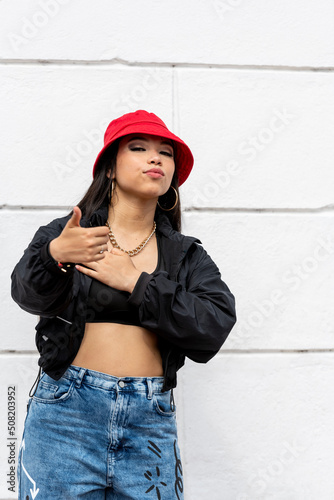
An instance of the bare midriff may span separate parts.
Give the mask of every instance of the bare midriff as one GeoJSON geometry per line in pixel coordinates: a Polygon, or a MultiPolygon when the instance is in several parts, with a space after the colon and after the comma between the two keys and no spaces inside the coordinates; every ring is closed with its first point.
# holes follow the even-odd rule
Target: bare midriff
{"type": "Polygon", "coordinates": [[[79,350],[72,364],[78,366],[98,371],[119,377],[156,377],[163,376],[162,361],[158,345],[158,340],[156,334],[138,326],[110,323],[87,323],[85,329],[84,336],[79,350]]]}
{"type": "MultiPolygon", "coordinates": [[[[84,336],[78,352],[72,364],[78,366],[120,377],[157,377],[163,375],[162,360],[158,345],[158,338],[156,334],[142,327],[115,323],[86,323],[84,336]]],[[[133,257],[134,264],[140,271],[153,272],[157,265],[158,253],[156,238],[154,236],[143,252],[133,257]]]]}

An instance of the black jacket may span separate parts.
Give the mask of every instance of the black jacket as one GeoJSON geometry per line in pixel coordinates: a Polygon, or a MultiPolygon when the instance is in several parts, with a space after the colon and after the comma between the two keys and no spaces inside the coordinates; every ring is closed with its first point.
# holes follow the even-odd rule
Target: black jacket
{"type": "MultiPolygon", "coordinates": [[[[202,247],[199,240],[192,237],[187,237],[172,229],[168,218],[164,215],[159,215],[156,221],[161,243],[161,248],[167,271],[159,271],[152,274],[142,273],[129,299],[129,304],[138,309],[141,326],[157,334],[163,362],[164,382],[164,391],[176,386],[176,372],[184,364],[185,356],[197,362],[207,362],[218,352],[236,321],[234,297],[221,278],[218,268],[202,247]]],[[[89,289],[92,279],[73,268],[64,274],[56,265],[48,251],[49,242],[59,235],[71,216],[56,219],[47,225],[40,227],[12,274],[12,296],[21,308],[30,313],[41,316],[36,328],[36,345],[40,354],[38,364],[52,378],[58,380],[75,358],[83,338],[87,309],[86,305],[89,289]]],[[[86,227],[104,225],[107,219],[108,209],[107,205],[102,205],[89,220],[82,219],[81,225],[86,227]]]]}

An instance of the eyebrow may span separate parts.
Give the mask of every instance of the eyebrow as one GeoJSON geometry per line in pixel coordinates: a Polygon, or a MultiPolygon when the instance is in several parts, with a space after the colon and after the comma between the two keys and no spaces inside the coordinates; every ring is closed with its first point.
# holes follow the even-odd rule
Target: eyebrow
{"type": "MultiPolygon", "coordinates": [[[[132,137],[132,138],[128,140],[128,143],[134,140],[140,140],[148,142],[148,140],[146,138],[142,137],[132,137]]],[[[164,144],[172,147],[173,149],[173,145],[171,141],[163,140],[162,139],[161,144],[164,144]]]]}

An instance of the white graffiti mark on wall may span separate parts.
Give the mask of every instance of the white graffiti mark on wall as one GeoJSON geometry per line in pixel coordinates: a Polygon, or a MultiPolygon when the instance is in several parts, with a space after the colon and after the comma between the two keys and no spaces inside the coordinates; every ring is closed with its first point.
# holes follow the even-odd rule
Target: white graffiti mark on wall
{"type": "Polygon", "coordinates": [[[23,448],[22,452],[21,461],[21,465],[24,472],[25,473],[29,480],[33,485],[33,489],[30,488],[30,492],[33,500],[34,500],[37,495],[39,491],[39,488],[36,488],[36,483],[31,477],[28,473],[26,469],[23,464],[23,450],[25,450],[25,442],[23,438],[22,444],[22,448],[23,448]]]}

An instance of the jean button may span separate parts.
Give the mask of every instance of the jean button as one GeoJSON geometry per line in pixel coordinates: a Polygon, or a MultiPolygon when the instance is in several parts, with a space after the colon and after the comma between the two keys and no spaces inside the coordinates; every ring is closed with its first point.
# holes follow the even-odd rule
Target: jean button
{"type": "Polygon", "coordinates": [[[120,380],[118,383],[119,387],[124,388],[126,384],[125,383],[123,380],[120,380]]]}

